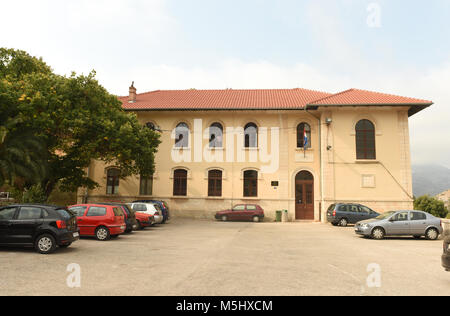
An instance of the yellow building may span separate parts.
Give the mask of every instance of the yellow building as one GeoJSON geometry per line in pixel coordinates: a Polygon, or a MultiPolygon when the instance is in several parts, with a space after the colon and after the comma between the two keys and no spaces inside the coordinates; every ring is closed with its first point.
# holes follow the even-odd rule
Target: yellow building
{"type": "Polygon", "coordinates": [[[331,204],[338,202],[352,202],[364,204],[379,212],[397,209],[411,209],[413,204],[409,130],[408,118],[430,106],[433,102],[354,89],[334,94],[301,89],[279,90],[207,90],[157,91],[141,94],[132,86],[128,97],[120,98],[126,111],[136,112],[141,123],[160,132],[162,141],[156,159],[156,171],[152,179],[131,178],[119,180],[120,170],[94,161],[89,169],[89,176],[101,184],[100,188],[90,191],[79,190],[79,201],[131,201],[141,199],[157,199],[166,201],[170,207],[172,215],[199,218],[212,218],[215,212],[242,203],[256,203],[263,207],[268,218],[273,219],[277,210],[288,210],[290,220],[306,220],[326,221],[326,211],[331,204]]]}

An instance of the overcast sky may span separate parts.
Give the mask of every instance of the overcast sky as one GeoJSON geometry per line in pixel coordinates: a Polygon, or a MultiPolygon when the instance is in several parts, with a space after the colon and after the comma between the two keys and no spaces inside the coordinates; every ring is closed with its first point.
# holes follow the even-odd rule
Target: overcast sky
{"type": "Polygon", "coordinates": [[[425,99],[434,101],[435,105],[411,118],[412,159],[414,164],[435,163],[450,167],[450,0],[411,1],[389,0],[370,1],[360,0],[167,0],[0,0],[2,11],[0,22],[0,46],[26,50],[33,55],[40,56],[59,74],[87,73],[94,69],[101,84],[114,94],[126,95],[132,80],[140,92],[162,89],[283,88],[300,87],[336,93],[349,88],[359,88],[425,99]]]}

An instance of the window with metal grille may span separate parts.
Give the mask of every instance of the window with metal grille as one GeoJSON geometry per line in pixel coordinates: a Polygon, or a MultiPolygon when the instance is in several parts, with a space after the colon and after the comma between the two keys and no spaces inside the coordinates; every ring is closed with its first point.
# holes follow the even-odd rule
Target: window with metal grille
{"type": "Polygon", "coordinates": [[[188,173],[186,170],[180,169],[174,171],[173,190],[173,195],[176,196],[187,196],[187,177],[188,173]]]}
{"type": "Polygon", "coordinates": [[[356,128],[356,147],[357,159],[366,160],[376,160],[376,149],[375,130],[375,126],[371,121],[367,120],[362,120],[357,123],[356,128]]]}
{"type": "Polygon", "coordinates": [[[222,171],[218,170],[212,170],[208,172],[208,196],[213,197],[221,197],[222,195],[222,171]]]}
{"type": "Polygon", "coordinates": [[[258,195],[258,172],[253,170],[249,170],[244,172],[244,197],[257,197],[258,195]]]}

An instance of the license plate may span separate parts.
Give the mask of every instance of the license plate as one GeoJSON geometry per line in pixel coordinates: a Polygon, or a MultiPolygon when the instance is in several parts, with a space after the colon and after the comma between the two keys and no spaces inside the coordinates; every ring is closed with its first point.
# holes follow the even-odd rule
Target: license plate
{"type": "Polygon", "coordinates": [[[76,238],[80,237],[79,236],[79,233],[77,232],[75,233],[73,233],[73,237],[76,238]]]}

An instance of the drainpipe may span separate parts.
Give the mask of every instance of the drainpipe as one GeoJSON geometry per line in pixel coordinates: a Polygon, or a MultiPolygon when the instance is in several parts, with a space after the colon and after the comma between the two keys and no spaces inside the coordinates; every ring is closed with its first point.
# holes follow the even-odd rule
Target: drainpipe
{"type": "Polygon", "coordinates": [[[308,111],[307,106],[305,108],[305,112],[314,118],[318,121],[319,137],[319,149],[320,169],[320,196],[321,202],[319,215],[319,219],[322,223],[323,218],[322,217],[322,210],[324,206],[323,185],[323,170],[322,149],[322,145],[321,136],[322,138],[321,129],[321,119],[320,117],[318,118],[308,111]]]}

